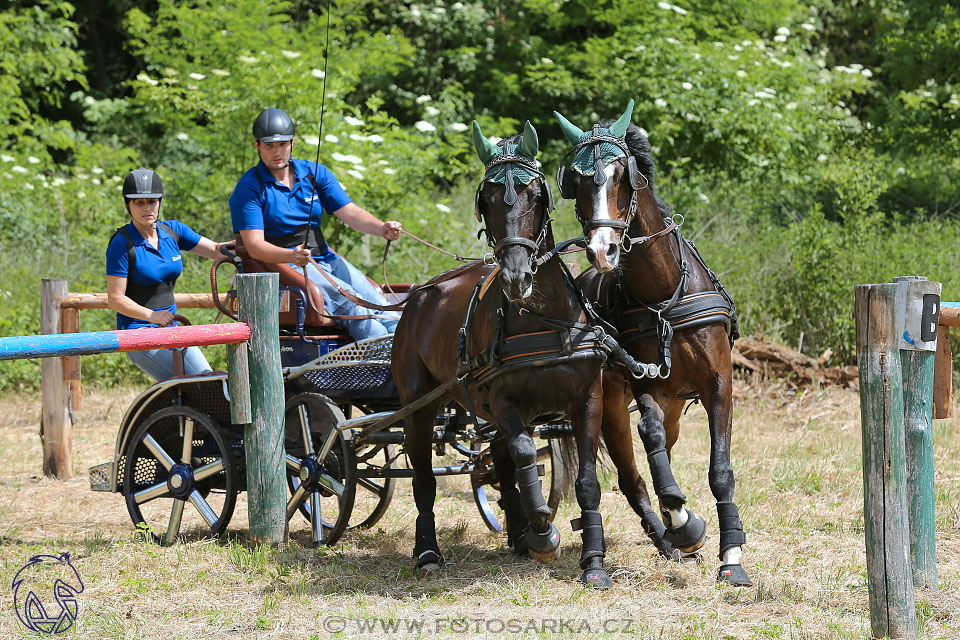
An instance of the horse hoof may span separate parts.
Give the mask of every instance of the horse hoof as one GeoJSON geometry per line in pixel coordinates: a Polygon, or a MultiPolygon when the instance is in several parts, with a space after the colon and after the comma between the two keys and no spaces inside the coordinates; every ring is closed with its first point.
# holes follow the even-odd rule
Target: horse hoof
{"type": "Polygon", "coordinates": [[[606,571],[602,568],[595,568],[584,571],[580,578],[580,582],[585,585],[597,589],[604,590],[612,587],[612,581],[606,571]]]}
{"type": "Polygon", "coordinates": [[[444,559],[440,553],[430,550],[426,550],[417,557],[415,565],[416,570],[422,575],[429,575],[439,572],[444,563],[444,559]]]}
{"type": "Polygon", "coordinates": [[[531,528],[526,531],[525,537],[530,555],[536,560],[542,564],[549,564],[555,561],[560,556],[560,535],[556,526],[550,522],[549,528],[544,533],[537,533],[531,528]]]}
{"type": "Polygon", "coordinates": [[[664,535],[664,539],[683,554],[692,554],[699,550],[704,544],[706,540],[706,525],[704,520],[692,511],[687,510],[688,518],[686,522],[681,526],[676,528],[668,527],[664,535]]]}
{"type": "Polygon", "coordinates": [[[718,582],[738,587],[748,587],[753,585],[741,564],[725,564],[720,567],[717,579],[718,582]]]}

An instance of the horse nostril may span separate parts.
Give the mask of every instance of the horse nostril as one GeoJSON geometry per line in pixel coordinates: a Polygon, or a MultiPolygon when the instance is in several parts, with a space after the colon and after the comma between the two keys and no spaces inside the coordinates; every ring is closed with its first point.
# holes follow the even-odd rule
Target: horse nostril
{"type": "Polygon", "coordinates": [[[608,248],[606,253],[609,262],[613,263],[617,261],[619,253],[619,245],[611,244],[608,248]]]}
{"type": "Polygon", "coordinates": [[[524,273],[521,278],[521,291],[525,292],[532,288],[533,282],[533,278],[532,274],[528,273],[524,273]]]}
{"type": "Polygon", "coordinates": [[[587,257],[588,261],[592,264],[596,262],[596,254],[594,250],[592,248],[588,247],[586,250],[587,257]]]}

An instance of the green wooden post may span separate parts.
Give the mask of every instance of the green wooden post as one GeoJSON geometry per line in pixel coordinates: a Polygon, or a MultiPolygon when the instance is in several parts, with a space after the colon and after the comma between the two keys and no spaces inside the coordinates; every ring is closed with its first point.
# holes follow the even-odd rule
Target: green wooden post
{"type": "Polygon", "coordinates": [[[279,298],[279,281],[276,273],[238,275],[237,284],[240,320],[250,325],[251,335],[248,345],[248,357],[252,422],[246,426],[244,440],[246,460],[249,524],[251,542],[285,546],[287,539],[286,496],[284,440],[284,395],[279,350],[278,304],[279,298]]]}
{"type": "Polygon", "coordinates": [[[937,570],[935,522],[935,500],[932,421],[933,409],[934,366],[941,285],[919,277],[901,277],[893,279],[898,286],[898,303],[903,319],[899,333],[903,384],[905,446],[910,536],[910,549],[913,566],[914,586],[922,588],[937,589],[937,570]]]}
{"type": "Polygon", "coordinates": [[[864,521],[871,627],[873,637],[914,638],[917,632],[914,589],[909,553],[909,529],[905,469],[904,413],[898,327],[897,284],[874,284],[855,286],[856,336],[860,383],[864,488],[864,521]]]}

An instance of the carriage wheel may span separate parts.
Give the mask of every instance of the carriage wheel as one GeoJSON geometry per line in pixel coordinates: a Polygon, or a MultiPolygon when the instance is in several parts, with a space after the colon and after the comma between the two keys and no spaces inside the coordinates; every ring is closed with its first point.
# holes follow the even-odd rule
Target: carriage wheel
{"type": "Polygon", "coordinates": [[[236,479],[237,466],[220,426],[209,416],[189,407],[168,407],[153,414],[138,428],[126,449],[123,488],[128,511],[135,525],[146,532],[155,541],[168,546],[181,536],[213,537],[219,535],[226,527],[233,513],[238,491],[236,479]]]}
{"type": "Polygon", "coordinates": [[[345,419],[339,408],[324,395],[313,393],[303,393],[293,397],[285,405],[285,442],[287,482],[291,494],[287,504],[288,520],[298,510],[311,524],[311,535],[314,544],[334,544],[347,528],[354,503],[356,487],[356,458],[350,431],[342,432],[335,427],[345,419]],[[329,448],[324,455],[325,444],[329,448]],[[333,440],[327,444],[328,436],[333,440]]]}
{"type": "Polygon", "coordinates": [[[356,453],[357,478],[356,483],[357,487],[352,515],[348,529],[373,527],[383,516],[392,500],[397,482],[397,478],[361,477],[367,472],[375,474],[387,469],[396,468],[396,449],[394,445],[373,445],[356,453]]]}
{"type": "MultiPolygon", "coordinates": [[[[571,472],[569,468],[559,439],[547,439],[545,445],[538,447],[537,462],[544,465],[545,476],[541,476],[542,486],[547,493],[547,503],[551,510],[550,522],[554,519],[560,502],[570,495],[572,483],[571,472]]],[[[470,475],[474,499],[484,523],[493,532],[503,532],[502,511],[496,503],[500,488],[488,448],[480,456],[479,470],[470,475]]]]}

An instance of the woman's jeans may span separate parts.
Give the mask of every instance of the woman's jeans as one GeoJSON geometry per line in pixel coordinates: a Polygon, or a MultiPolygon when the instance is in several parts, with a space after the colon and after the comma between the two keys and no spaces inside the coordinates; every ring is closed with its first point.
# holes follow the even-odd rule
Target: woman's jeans
{"type": "MultiPolygon", "coordinates": [[[[158,382],[174,377],[173,364],[173,349],[154,349],[156,350],[127,352],[128,357],[132,362],[158,382]]],[[[184,374],[189,375],[213,371],[198,347],[192,346],[185,349],[184,354],[184,374]]]]}

